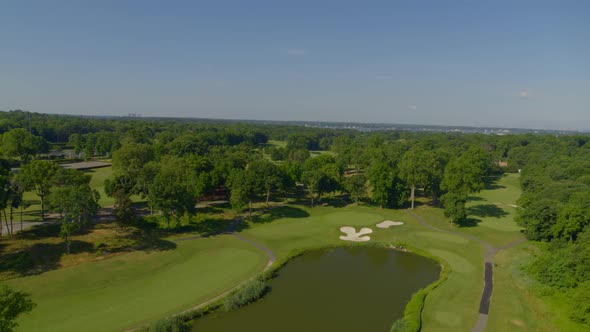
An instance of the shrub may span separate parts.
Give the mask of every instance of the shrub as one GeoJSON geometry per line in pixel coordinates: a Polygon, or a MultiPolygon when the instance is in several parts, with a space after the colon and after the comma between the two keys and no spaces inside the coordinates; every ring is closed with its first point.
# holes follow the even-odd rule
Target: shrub
{"type": "Polygon", "coordinates": [[[572,291],[572,301],[570,301],[570,317],[575,321],[585,324],[590,324],[590,282],[587,281],[581,284],[576,289],[572,291]]]}
{"type": "Polygon", "coordinates": [[[188,332],[191,328],[184,321],[181,317],[172,317],[168,318],[162,319],[151,325],[148,331],[151,332],[188,332]]]}
{"type": "Polygon", "coordinates": [[[229,311],[234,310],[242,306],[246,305],[255,301],[263,296],[267,288],[264,282],[260,280],[253,280],[242,287],[235,292],[230,295],[224,300],[223,304],[224,310],[229,311]]]}
{"type": "Polygon", "coordinates": [[[408,332],[410,331],[406,320],[402,318],[394,322],[391,327],[390,332],[408,332]]]}

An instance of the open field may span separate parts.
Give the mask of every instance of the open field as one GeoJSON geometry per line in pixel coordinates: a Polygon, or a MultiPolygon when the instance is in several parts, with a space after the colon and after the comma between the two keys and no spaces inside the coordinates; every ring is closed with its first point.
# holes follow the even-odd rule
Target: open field
{"type": "MultiPolygon", "coordinates": [[[[83,329],[89,331],[113,331],[151,321],[192,306],[215,296],[262,270],[266,260],[265,254],[253,246],[225,235],[209,237],[177,242],[172,238],[164,239],[172,244],[169,250],[150,252],[134,252],[95,262],[86,262],[73,267],[55,270],[38,275],[7,281],[9,285],[32,293],[34,300],[40,305],[29,315],[24,315],[20,321],[24,329],[72,331],[83,329]],[[86,326],[89,321],[102,323],[95,326],[86,326]],[[92,295],[92,304],[82,301],[92,295]],[[48,289],[47,284],[57,285],[48,289]]],[[[480,243],[455,234],[443,233],[425,228],[403,210],[389,210],[366,206],[326,207],[308,208],[290,205],[270,210],[241,225],[241,236],[271,249],[279,260],[295,249],[344,244],[339,238],[341,226],[368,227],[373,229],[369,243],[402,245],[411,249],[418,249],[443,260],[451,270],[447,280],[428,295],[423,313],[423,331],[470,331],[477,319],[479,302],[483,286],[483,262],[485,251],[480,243]],[[404,225],[381,230],[374,226],[382,220],[403,221],[404,225]]],[[[497,255],[498,265],[488,327],[489,332],[509,327],[525,331],[538,330],[540,326],[547,330],[556,330],[545,314],[545,304],[524,288],[518,267],[530,245],[526,243],[497,255]]],[[[470,204],[474,211],[480,211],[479,205],[487,206],[499,201],[494,215],[477,215],[473,217],[483,219],[470,227],[449,226],[440,209],[422,206],[414,210],[431,225],[480,237],[496,246],[506,244],[522,236],[512,219],[514,212],[510,206],[518,196],[517,175],[507,175],[475,197],[470,204]]]]}

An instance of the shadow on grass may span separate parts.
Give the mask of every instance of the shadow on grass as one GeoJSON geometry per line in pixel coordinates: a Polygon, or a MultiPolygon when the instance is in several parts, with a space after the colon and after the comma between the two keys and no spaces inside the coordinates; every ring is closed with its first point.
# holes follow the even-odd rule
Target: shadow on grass
{"type": "MultiPolygon", "coordinates": [[[[16,236],[17,238],[25,240],[39,240],[45,238],[56,237],[60,237],[60,223],[56,221],[52,221],[47,223],[41,223],[30,228],[17,233],[16,236]]],[[[89,233],[95,227],[95,223],[87,223],[80,229],[75,232],[74,235],[84,235],[89,233]]],[[[18,224],[15,223],[15,229],[18,224]]]]}
{"type": "Polygon", "coordinates": [[[256,215],[252,216],[249,220],[254,223],[266,223],[271,222],[277,219],[284,218],[304,218],[309,217],[309,213],[302,209],[296,207],[290,206],[284,206],[280,207],[274,208],[264,211],[262,215],[256,215]]]}
{"type": "Polygon", "coordinates": [[[57,223],[52,223],[48,224],[42,224],[36,225],[30,228],[17,233],[17,237],[22,239],[29,240],[36,240],[49,237],[58,237],[60,232],[60,225],[57,223]]]}
{"type": "Polygon", "coordinates": [[[116,248],[109,252],[117,252],[138,251],[151,252],[172,250],[176,249],[177,245],[173,242],[162,238],[157,232],[146,232],[139,230],[128,235],[127,238],[131,240],[135,243],[132,247],[124,247],[116,248]]]}
{"type": "Polygon", "coordinates": [[[478,225],[481,221],[481,219],[473,218],[467,218],[466,220],[458,224],[459,227],[474,227],[478,225]]]}
{"type": "MultiPolygon", "coordinates": [[[[41,273],[59,268],[62,255],[66,254],[66,244],[62,241],[58,243],[36,243],[25,249],[16,252],[5,254],[0,256],[0,272],[11,272],[19,274],[21,276],[41,273]]],[[[73,240],[70,246],[70,254],[76,254],[94,251],[94,244],[85,241],[73,240]]]]}
{"type": "Polygon", "coordinates": [[[489,176],[484,179],[485,189],[488,190],[502,189],[506,188],[505,186],[497,184],[499,183],[497,182],[501,179],[502,175],[498,175],[493,175],[489,176]]]}
{"type": "Polygon", "coordinates": [[[480,204],[482,205],[477,205],[469,207],[467,211],[468,215],[473,215],[478,217],[487,218],[485,217],[501,218],[507,216],[508,214],[506,211],[493,204],[480,204]]]}

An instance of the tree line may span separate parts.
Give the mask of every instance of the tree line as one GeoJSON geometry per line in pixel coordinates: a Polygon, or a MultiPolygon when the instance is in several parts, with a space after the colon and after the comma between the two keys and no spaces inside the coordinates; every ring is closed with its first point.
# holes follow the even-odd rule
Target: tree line
{"type": "Polygon", "coordinates": [[[522,167],[521,184],[523,192],[519,202],[517,221],[524,229],[526,235],[530,240],[540,241],[542,251],[527,268],[528,272],[543,285],[547,294],[564,294],[571,318],[590,327],[590,141],[590,137],[579,135],[560,137],[536,137],[523,146],[509,151],[522,167]]]}

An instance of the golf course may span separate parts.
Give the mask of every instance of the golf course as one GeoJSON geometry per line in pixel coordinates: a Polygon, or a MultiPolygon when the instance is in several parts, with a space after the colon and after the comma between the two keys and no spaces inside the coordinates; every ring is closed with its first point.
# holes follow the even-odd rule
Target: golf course
{"type": "MultiPolygon", "coordinates": [[[[233,227],[221,218],[217,222],[232,230],[204,237],[180,235],[165,238],[166,245],[157,250],[129,252],[85,261],[39,274],[5,280],[6,285],[31,294],[38,306],[31,313],[22,316],[18,322],[21,331],[117,331],[134,329],[210,301],[262,272],[269,261],[269,253],[260,249],[267,248],[278,262],[294,251],[325,247],[378,245],[399,247],[439,260],[445,270],[445,279],[426,295],[422,316],[422,331],[470,331],[477,323],[481,295],[484,287],[484,263],[486,248],[477,238],[499,249],[522,238],[519,227],[513,222],[519,190],[518,174],[507,174],[490,182],[485,189],[470,198],[468,205],[470,224],[460,227],[449,223],[440,209],[418,202],[415,210],[389,209],[353,204],[348,205],[308,207],[286,203],[267,208],[252,218],[241,220],[233,227]],[[340,227],[372,228],[369,241],[358,244],[342,241],[340,227]],[[374,226],[384,220],[403,221],[402,225],[382,229],[374,226]],[[433,227],[426,226],[419,219],[433,227]]],[[[514,247],[500,251],[492,258],[494,265],[494,285],[487,324],[487,331],[514,330],[554,330],[549,316],[543,314],[546,307],[523,287],[513,288],[526,282],[518,268],[522,252],[533,250],[527,242],[521,242],[514,247]]],[[[103,177],[105,168],[95,174],[103,177]]],[[[390,317],[392,322],[402,317],[390,317]]]]}

